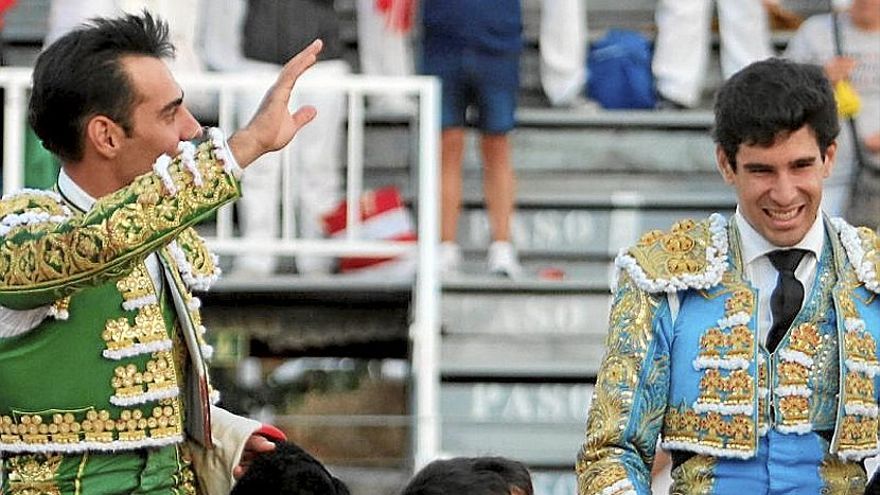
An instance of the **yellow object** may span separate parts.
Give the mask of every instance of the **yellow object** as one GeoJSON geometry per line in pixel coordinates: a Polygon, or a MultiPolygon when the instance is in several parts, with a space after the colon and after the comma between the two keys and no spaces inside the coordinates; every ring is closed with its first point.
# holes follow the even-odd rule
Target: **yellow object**
{"type": "Polygon", "coordinates": [[[839,114],[842,116],[849,118],[858,114],[861,105],[859,95],[848,81],[842,80],[835,84],[834,92],[839,114]]]}

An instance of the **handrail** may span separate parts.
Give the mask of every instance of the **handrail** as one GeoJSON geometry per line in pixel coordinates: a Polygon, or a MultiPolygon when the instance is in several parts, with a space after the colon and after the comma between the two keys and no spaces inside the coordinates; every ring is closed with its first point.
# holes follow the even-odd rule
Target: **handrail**
{"type": "MultiPolygon", "coordinates": [[[[300,80],[296,89],[343,91],[348,95],[348,168],[346,186],[348,235],[340,239],[297,239],[288,227],[280,239],[253,241],[234,236],[231,209],[225,206],[217,215],[216,234],[206,240],[217,254],[234,254],[253,252],[293,255],[298,254],[317,254],[335,256],[389,256],[415,252],[417,259],[412,320],[409,331],[412,346],[413,402],[413,468],[418,469],[434,459],[439,451],[439,353],[440,301],[439,274],[435,263],[439,238],[439,171],[440,97],[438,80],[428,77],[382,77],[353,75],[344,77],[300,80]],[[389,241],[367,241],[358,238],[360,221],[359,203],[363,186],[363,167],[364,95],[390,93],[413,95],[418,98],[418,193],[417,208],[418,240],[417,244],[389,241]]],[[[25,104],[31,81],[31,68],[0,68],[0,87],[5,88],[3,175],[3,193],[21,189],[24,179],[24,150],[25,104]]],[[[177,80],[185,90],[207,90],[219,93],[218,126],[228,132],[234,128],[234,105],[240,91],[270,87],[275,77],[227,73],[180,74],[177,80]]],[[[282,195],[292,194],[292,188],[284,188],[282,195]]],[[[283,174],[289,174],[289,167],[283,167],[283,174]]]]}

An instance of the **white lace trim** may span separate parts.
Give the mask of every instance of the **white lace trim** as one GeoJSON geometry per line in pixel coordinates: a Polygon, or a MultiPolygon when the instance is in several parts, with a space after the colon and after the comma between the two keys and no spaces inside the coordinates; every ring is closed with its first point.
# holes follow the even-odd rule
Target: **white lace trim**
{"type": "Polygon", "coordinates": [[[21,189],[14,191],[2,196],[2,200],[7,200],[26,195],[47,197],[55,201],[60,204],[64,202],[59,194],[50,190],[27,188],[21,188],[21,189]]]}
{"type": "Polygon", "coordinates": [[[48,307],[47,313],[47,317],[50,317],[56,320],[64,321],[69,319],[69,311],[66,309],[59,309],[56,305],[52,305],[48,307]]]}
{"type": "Polygon", "coordinates": [[[160,390],[148,392],[128,397],[119,397],[115,395],[111,396],[110,401],[113,404],[117,406],[123,407],[177,397],[180,392],[178,386],[171,386],[173,387],[164,388],[160,390]]]}
{"type": "Polygon", "coordinates": [[[869,405],[859,404],[845,404],[845,410],[846,414],[851,416],[854,415],[875,418],[878,416],[878,405],[874,404],[869,405]]]}
{"type": "Polygon", "coordinates": [[[738,312],[731,315],[718,320],[718,325],[720,329],[731,328],[737,326],[741,326],[746,325],[750,322],[751,318],[751,314],[744,312],[738,312]]]}
{"type": "Polygon", "coordinates": [[[811,357],[800,351],[789,349],[783,349],[779,351],[780,359],[783,361],[796,363],[808,368],[812,368],[814,361],[811,357]]]}
{"type": "Polygon", "coordinates": [[[743,404],[708,403],[702,403],[696,402],[693,406],[693,410],[698,413],[716,412],[725,415],[750,415],[753,410],[753,403],[743,404]]]}
{"type": "Polygon", "coordinates": [[[126,358],[149,353],[172,350],[172,342],[169,338],[146,343],[135,343],[134,345],[120,349],[110,350],[112,349],[106,349],[102,351],[103,357],[113,360],[119,360],[126,358]]]}
{"type": "Polygon", "coordinates": [[[19,453],[60,453],[67,454],[80,453],[88,451],[114,452],[155,447],[162,447],[182,443],[183,439],[182,434],[159,438],[148,438],[133,441],[117,440],[109,442],[84,441],[73,443],[53,443],[33,444],[21,442],[15,443],[0,443],[0,452],[19,453]]]}
{"type": "Polygon", "coordinates": [[[839,450],[837,453],[838,457],[845,461],[853,461],[875,456],[880,454],[880,441],[874,448],[862,450],[839,450]]]}
{"type": "Polygon", "coordinates": [[[873,292],[880,294],[880,282],[877,277],[873,264],[870,260],[865,260],[865,253],[862,247],[861,239],[858,234],[858,230],[840,218],[832,218],[831,223],[838,232],[840,239],[848,257],[856,272],[860,281],[864,283],[866,287],[873,292]]]}
{"type": "Polygon", "coordinates": [[[214,353],[214,349],[213,346],[206,344],[201,344],[200,347],[203,357],[206,361],[210,361],[213,357],[214,353]]]}
{"type": "Polygon", "coordinates": [[[623,479],[616,482],[600,491],[598,495],[638,495],[634,488],[631,482],[627,479],[623,479]]]}
{"type": "Polygon", "coordinates": [[[693,365],[696,370],[709,369],[724,369],[729,370],[748,369],[750,362],[748,359],[742,358],[718,358],[701,356],[694,360],[693,365]]]}
{"type": "Polygon", "coordinates": [[[640,289],[650,293],[671,293],[688,289],[705,289],[718,284],[721,280],[727,264],[728,242],[726,230],[727,222],[722,215],[715,213],[710,216],[711,245],[706,248],[707,269],[699,274],[685,274],[667,279],[650,279],[635,259],[628,252],[626,248],[622,249],[615,260],[615,266],[619,269],[626,270],[640,289]]]}
{"type": "Polygon", "coordinates": [[[191,298],[187,304],[188,308],[193,311],[200,309],[202,305],[201,300],[197,297],[191,297],[191,298]]]}
{"type": "Polygon", "coordinates": [[[811,422],[806,422],[793,425],[778,425],[774,428],[778,431],[782,433],[804,435],[813,432],[813,426],[811,422]]]}
{"type": "Polygon", "coordinates": [[[152,304],[157,304],[158,302],[157,298],[155,294],[149,294],[142,297],[124,301],[122,305],[123,309],[130,311],[136,310],[152,304]]]}
{"type": "Polygon", "coordinates": [[[223,162],[223,168],[226,173],[234,177],[239,178],[242,171],[234,159],[228,147],[226,139],[222,130],[216,127],[208,128],[208,132],[215,155],[219,160],[223,162]]]}
{"type": "Polygon", "coordinates": [[[861,373],[865,375],[869,378],[874,378],[880,371],[880,367],[876,364],[870,364],[861,360],[848,359],[844,362],[849,371],[861,373]]]}
{"type": "Polygon", "coordinates": [[[219,391],[217,390],[212,390],[209,395],[210,404],[215,405],[219,403],[221,399],[221,395],[219,391]]]}
{"type": "Polygon", "coordinates": [[[170,173],[169,168],[173,160],[166,154],[161,154],[156,160],[153,165],[153,171],[161,180],[166,191],[171,196],[175,196],[177,193],[177,188],[170,173]]]}
{"type": "Polygon", "coordinates": [[[197,151],[195,146],[189,141],[181,141],[178,145],[178,149],[180,153],[182,163],[185,169],[190,173],[193,178],[193,182],[195,186],[200,187],[203,185],[203,177],[198,169],[195,156],[197,151]]]}
{"type": "Polygon", "coordinates": [[[808,388],[802,385],[797,385],[795,386],[780,386],[775,389],[776,394],[781,397],[794,396],[810,397],[812,395],[812,391],[808,388]]]}
{"type": "Polygon", "coordinates": [[[708,455],[717,457],[728,458],[749,459],[754,457],[755,453],[753,450],[744,451],[740,450],[711,447],[694,443],[682,441],[665,441],[660,445],[667,450],[683,450],[703,455],[708,455]]]}
{"type": "Polygon", "coordinates": [[[37,210],[33,210],[18,214],[11,213],[0,219],[0,236],[5,236],[13,229],[20,226],[26,226],[45,223],[62,223],[68,220],[70,216],[60,215],[52,215],[48,212],[37,210]]]}
{"type": "Polygon", "coordinates": [[[213,273],[207,276],[199,276],[193,274],[192,266],[187,259],[183,249],[178,245],[176,241],[172,241],[168,246],[169,251],[174,259],[183,280],[190,290],[196,290],[205,291],[209,290],[212,284],[219,278],[221,271],[219,268],[219,260],[215,254],[211,253],[215,267],[213,273]]]}

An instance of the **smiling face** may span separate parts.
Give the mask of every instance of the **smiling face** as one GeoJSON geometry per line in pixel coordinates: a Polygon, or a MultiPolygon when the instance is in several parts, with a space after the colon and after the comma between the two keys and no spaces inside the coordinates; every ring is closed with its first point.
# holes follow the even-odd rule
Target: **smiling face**
{"type": "Polygon", "coordinates": [[[769,242],[780,247],[793,246],[802,240],[817,218],[821,201],[823,180],[829,176],[833,167],[836,143],[831,144],[822,155],[813,130],[807,125],[793,132],[780,134],[770,146],[761,146],[740,144],[735,157],[735,169],[720,146],[716,151],[718,166],[724,180],[736,190],[739,209],[747,221],[769,242]]]}

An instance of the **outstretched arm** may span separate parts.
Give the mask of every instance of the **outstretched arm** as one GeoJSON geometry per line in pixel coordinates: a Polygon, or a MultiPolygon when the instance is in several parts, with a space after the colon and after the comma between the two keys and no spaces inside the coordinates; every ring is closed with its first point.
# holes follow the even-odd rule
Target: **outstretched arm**
{"type": "Polygon", "coordinates": [[[315,40],[284,65],[276,81],[266,93],[255,115],[246,126],[229,138],[228,144],[239,166],[244,168],[265,153],[278,150],[286,146],[300,129],[315,117],[317,111],[311,106],[304,106],[291,113],[289,109],[289,102],[293,88],[299,76],[315,63],[323,45],[322,40],[315,40]]]}

